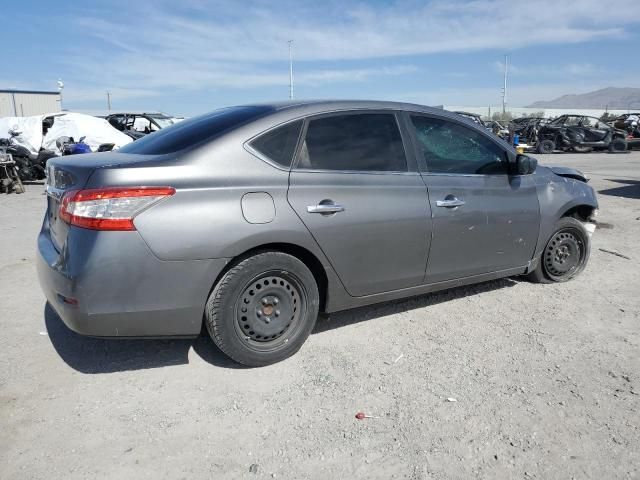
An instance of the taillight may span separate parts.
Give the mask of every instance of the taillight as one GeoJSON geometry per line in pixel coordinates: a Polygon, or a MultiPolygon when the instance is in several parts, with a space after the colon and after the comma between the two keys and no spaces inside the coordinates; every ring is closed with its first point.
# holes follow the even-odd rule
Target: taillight
{"type": "Polygon", "coordinates": [[[98,189],[76,190],[69,191],[64,194],[60,205],[59,218],[72,225],[84,228],[98,230],[116,230],[123,231],[136,230],[133,221],[135,216],[158,201],[175,193],[175,189],[171,187],[114,187],[98,189]]]}

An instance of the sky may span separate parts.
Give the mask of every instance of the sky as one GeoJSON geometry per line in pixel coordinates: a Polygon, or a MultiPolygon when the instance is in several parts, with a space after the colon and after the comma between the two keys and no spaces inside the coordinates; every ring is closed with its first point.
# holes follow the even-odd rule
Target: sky
{"type": "Polygon", "coordinates": [[[5,5],[0,35],[5,66],[0,69],[0,88],[55,90],[58,78],[64,82],[63,108],[74,110],[106,110],[108,90],[114,110],[155,110],[181,116],[191,116],[225,106],[287,99],[289,94],[289,64],[288,41],[293,39],[294,98],[344,98],[395,100],[431,105],[500,105],[505,53],[509,56],[508,104],[517,107],[571,93],[581,93],[609,86],[640,87],[640,63],[635,59],[640,43],[640,1],[623,2],[624,6],[599,0],[549,0],[315,1],[117,0],[84,2],[23,0],[5,5]]]}

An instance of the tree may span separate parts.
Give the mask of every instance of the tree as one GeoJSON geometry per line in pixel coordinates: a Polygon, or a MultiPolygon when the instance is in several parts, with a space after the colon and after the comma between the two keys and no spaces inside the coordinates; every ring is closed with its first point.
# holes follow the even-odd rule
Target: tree
{"type": "Polygon", "coordinates": [[[494,112],[491,118],[492,120],[500,122],[510,122],[513,118],[513,116],[511,112],[503,112],[505,113],[499,112],[494,112]]]}

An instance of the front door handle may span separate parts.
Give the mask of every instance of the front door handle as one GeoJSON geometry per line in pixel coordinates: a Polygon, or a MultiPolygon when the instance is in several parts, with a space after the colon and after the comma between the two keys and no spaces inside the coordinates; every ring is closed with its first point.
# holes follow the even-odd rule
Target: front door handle
{"type": "Polygon", "coordinates": [[[464,205],[466,203],[462,200],[460,200],[455,197],[451,196],[447,196],[444,200],[437,200],[436,202],[436,206],[439,207],[452,208],[464,205]]]}
{"type": "Polygon", "coordinates": [[[327,215],[345,211],[345,207],[341,205],[331,202],[323,201],[319,203],[320,204],[307,206],[307,213],[316,213],[323,214],[327,215]]]}

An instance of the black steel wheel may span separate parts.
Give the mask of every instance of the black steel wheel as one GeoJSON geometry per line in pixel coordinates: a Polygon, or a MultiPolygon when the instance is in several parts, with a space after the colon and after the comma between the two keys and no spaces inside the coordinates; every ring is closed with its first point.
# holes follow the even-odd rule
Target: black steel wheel
{"type": "Polygon", "coordinates": [[[297,352],[311,332],[316,322],[319,305],[319,293],[315,278],[305,264],[295,257],[281,252],[262,252],[242,260],[227,271],[215,286],[208,300],[205,313],[207,328],[213,340],[222,351],[237,362],[247,366],[264,366],[284,359],[297,352]]]}
{"type": "Polygon", "coordinates": [[[545,272],[549,278],[557,281],[567,276],[571,276],[580,267],[584,261],[585,253],[585,242],[581,235],[581,232],[571,228],[566,228],[556,232],[548,244],[543,255],[543,264],[545,272]]]}
{"type": "Polygon", "coordinates": [[[589,236],[582,222],[572,217],[563,217],[557,223],[554,230],[542,253],[534,270],[526,275],[529,280],[539,283],[563,282],[571,279],[578,275],[585,267],[590,254],[590,241],[589,236]]]}
{"type": "Polygon", "coordinates": [[[271,271],[260,275],[248,283],[237,300],[235,309],[236,327],[236,332],[251,348],[262,351],[266,351],[276,348],[288,339],[284,334],[300,327],[300,320],[304,315],[307,305],[307,294],[299,279],[289,272],[277,271],[271,271]]]}

